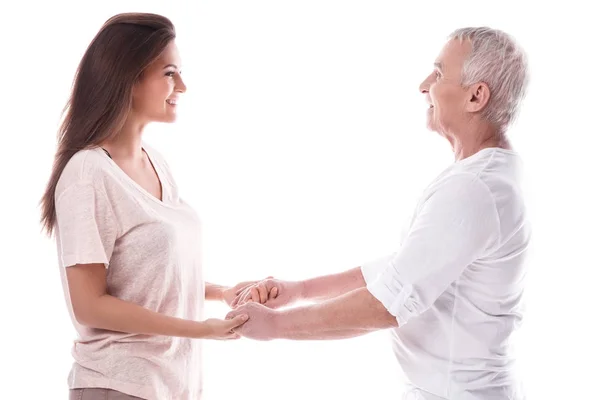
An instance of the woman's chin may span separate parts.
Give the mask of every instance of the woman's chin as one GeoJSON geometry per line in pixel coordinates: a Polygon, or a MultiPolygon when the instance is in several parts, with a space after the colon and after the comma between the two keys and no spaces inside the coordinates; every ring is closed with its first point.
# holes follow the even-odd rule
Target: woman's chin
{"type": "Polygon", "coordinates": [[[173,113],[169,113],[156,120],[156,122],[165,123],[172,123],[176,122],[177,118],[177,117],[176,113],[172,112],[173,113]]]}

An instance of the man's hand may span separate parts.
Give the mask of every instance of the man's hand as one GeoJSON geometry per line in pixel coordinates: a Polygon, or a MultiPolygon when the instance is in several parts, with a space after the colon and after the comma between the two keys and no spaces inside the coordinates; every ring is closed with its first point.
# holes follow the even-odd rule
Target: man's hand
{"type": "Polygon", "coordinates": [[[227,314],[226,319],[237,318],[241,315],[248,315],[248,319],[246,323],[234,329],[234,332],[248,338],[257,340],[266,341],[276,339],[276,319],[278,312],[256,303],[247,303],[231,311],[227,314]]]}
{"type": "Polygon", "coordinates": [[[301,282],[276,280],[269,278],[247,287],[240,291],[239,295],[235,299],[232,304],[232,308],[242,305],[249,302],[253,302],[263,304],[267,307],[275,309],[283,306],[290,305],[303,298],[303,286],[301,282]]]}
{"type": "MultiPolygon", "coordinates": [[[[229,288],[223,289],[223,300],[230,308],[234,307],[233,303],[239,295],[241,293],[246,289],[262,281],[245,281],[238,284],[234,286],[229,288]]],[[[269,279],[273,277],[269,277],[265,279],[269,279]]]]}

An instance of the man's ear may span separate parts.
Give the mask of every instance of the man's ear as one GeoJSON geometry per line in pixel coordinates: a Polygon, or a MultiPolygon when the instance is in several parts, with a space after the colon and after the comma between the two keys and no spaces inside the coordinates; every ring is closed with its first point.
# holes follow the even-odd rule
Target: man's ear
{"type": "Polygon", "coordinates": [[[480,82],[472,85],[468,88],[468,92],[467,111],[474,113],[483,110],[490,100],[491,95],[489,87],[485,82],[480,82]]]}

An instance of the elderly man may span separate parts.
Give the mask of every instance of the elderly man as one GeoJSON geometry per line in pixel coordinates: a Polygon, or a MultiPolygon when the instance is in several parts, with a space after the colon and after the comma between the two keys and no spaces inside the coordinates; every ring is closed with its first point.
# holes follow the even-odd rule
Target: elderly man
{"type": "Polygon", "coordinates": [[[524,267],[530,234],[519,178],[520,160],[506,138],[506,131],[515,118],[528,82],[526,57],[510,36],[503,32],[487,28],[467,28],[454,31],[436,61],[433,70],[420,86],[428,105],[427,126],[448,140],[455,154],[455,162],[444,170],[423,193],[396,253],[342,273],[296,282],[267,279],[239,294],[237,307],[227,318],[246,313],[250,319],[235,331],[244,336],[259,340],[282,339],[338,339],[362,335],[376,330],[392,328],[393,348],[411,387],[412,398],[466,400],[523,399],[509,346],[511,335],[521,321],[524,267]],[[277,311],[273,310],[298,300],[319,300],[310,305],[277,311]]]}

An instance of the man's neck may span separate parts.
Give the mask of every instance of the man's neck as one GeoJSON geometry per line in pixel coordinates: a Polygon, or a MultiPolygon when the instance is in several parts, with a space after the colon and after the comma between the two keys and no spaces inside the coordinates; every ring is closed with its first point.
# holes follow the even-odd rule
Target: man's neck
{"type": "Polygon", "coordinates": [[[453,135],[453,141],[451,141],[455,155],[455,160],[458,161],[469,157],[486,148],[492,148],[513,149],[503,132],[487,124],[481,124],[463,130],[459,133],[453,135]]]}

